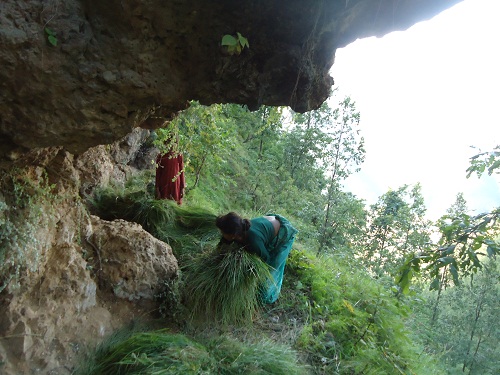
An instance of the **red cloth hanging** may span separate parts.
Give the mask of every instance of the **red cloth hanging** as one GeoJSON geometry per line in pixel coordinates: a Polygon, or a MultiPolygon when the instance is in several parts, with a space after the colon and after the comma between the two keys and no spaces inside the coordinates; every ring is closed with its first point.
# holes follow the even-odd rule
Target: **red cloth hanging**
{"type": "Polygon", "coordinates": [[[156,196],[157,199],[168,199],[175,200],[179,205],[182,204],[182,200],[184,193],[185,186],[184,167],[182,154],[175,154],[171,151],[166,154],[159,154],[156,159],[156,182],[155,180],[156,196]]]}

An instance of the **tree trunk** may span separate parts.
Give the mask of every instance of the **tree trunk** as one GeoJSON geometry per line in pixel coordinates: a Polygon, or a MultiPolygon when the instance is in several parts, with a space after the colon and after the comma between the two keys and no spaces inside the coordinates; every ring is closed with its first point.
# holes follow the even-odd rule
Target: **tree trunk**
{"type": "MultiPolygon", "coordinates": [[[[486,288],[482,286],[479,299],[476,306],[475,316],[471,333],[469,341],[467,348],[466,356],[465,356],[462,370],[464,373],[467,366],[467,360],[469,356],[473,341],[476,331],[478,323],[482,310],[486,288]]],[[[472,366],[473,361],[470,362],[469,373],[472,366]]],[[[477,346],[476,353],[479,347],[480,341],[480,338],[477,346]]]]}
{"type": "Polygon", "coordinates": [[[449,266],[444,266],[442,270],[441,280],[440,280],[437,298],[433,309],[433,313],[431,321],[431,326],[432,328],[435,324],[437,320],[438,311],[438,307],[440,300],[441,295],[446,279],[446,275],[447,267],[449,266]]]}
{"type": "Polygon", "coordinates": [[[206,155],[204,155],[202,160],[200,164],[195,173],[195,182],[193,186],[190,190],[191,190],[197,187],[200,177],[201,171],[206,161],[206,155]]]}

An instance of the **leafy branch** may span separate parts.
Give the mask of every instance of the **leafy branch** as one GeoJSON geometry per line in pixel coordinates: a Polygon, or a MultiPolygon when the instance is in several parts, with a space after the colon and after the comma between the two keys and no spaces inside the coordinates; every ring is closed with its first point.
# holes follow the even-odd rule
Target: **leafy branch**
{"type": "Polygon", "coordinates": [[[499,232],[500,212],[500,207],[490,212],[477,215],[472,217],[464,214],[456,218],[450,218],[444,217],[440,229],[442,236],[437,248],[431,247],[418,254],[412,254],[400,269],[397,281],[404,293],[408,293],[410,283],[414,274],[418,274],[422,270],[428,272],[433,279],[430,289],[437,290],[442,282],[441,269],[450,273],[455,284],[459,284],[459,278],[471,275],[483,267],[480,257],[488,256],[493,257],[500,253],[500,243],[493,238],[499,232]]]}
{"type": "Polygon", "coordinates": [[[477,173],[479,178],[487,169],[488,175],[492,175],[495,170],[500,168],[500,145],[494,148],[493,151],[483,152],[473,156],[470,159],[470,167],[466,170],[467,174],[468,179],[472,173],[477,173]]]}
{"type": "MultiPolygon", "coordinates": [[[[422,270],[428,272],[433,280],[430,286],[430,290],[439,290],[445,279],[445,274],[450,273],[454,283],[458,285],[460,277],[472,275],[482,268],[482,263],[480,257],[493,257],[500,253],[500,244],[498,237],[500,230],[500,208],[496,208],[490,212],[482,213],[475,216],[470,216],[464,213],[457,215],[445,215],[438,222],[441,238],[437,245],[430,245],[420,253],[409,256],[399,271],[397,281],[404,294],[408,292],[412,277],[422,270]]],[[[500,168],[500,146],[496,146],[492,151],[480,153],[470,158],[470,165],[467,171],[467,179],[473,173],[477,173],[479,178],[487,169],[489,176],[500,168]]]]}

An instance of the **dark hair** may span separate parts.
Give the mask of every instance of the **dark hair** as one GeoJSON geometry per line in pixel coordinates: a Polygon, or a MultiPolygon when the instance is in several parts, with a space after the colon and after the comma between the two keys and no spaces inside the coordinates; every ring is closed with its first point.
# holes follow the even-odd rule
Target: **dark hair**
{"type": "Polygon", "coordinates": [[[237,214],[233,212],[229,212],[228,214],[220,216],[216,218],[216,226],[224,233],[234,235],[241,235],[245,233],[249,229],[251,224],[249,220],[241,217],[237,214]]]}

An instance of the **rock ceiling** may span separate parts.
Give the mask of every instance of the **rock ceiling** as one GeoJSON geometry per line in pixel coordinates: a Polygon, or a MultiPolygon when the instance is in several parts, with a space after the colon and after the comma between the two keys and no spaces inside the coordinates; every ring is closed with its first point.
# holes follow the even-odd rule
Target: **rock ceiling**
{"type": "Polygon", "coordinates": [[[122,137],[135,127],[156,128],[186,106],[189,100],[198,100],[204,104],[234,102],[256,108],[260,105],[288,105],[300,113],[316,108],[327,98],[334,79],[329,74],[337,49],[363,37],[382,36],[391,31],[406,29],[417,22],[430,18],[462,0],[314,0],[218,1],[196,0],[188,1],[140,0],[78,0],[56,1],[2,0],[0,7],[0,62],[0,158],[6,158],[16,150],[36,147],[63,146],[70,152],[79,153],[95,145],[109,143],[122,137]],[[245,36],[249,43],[239,54],[229,54],[226,47],[221,46],[223,35],[245,36]]]}

